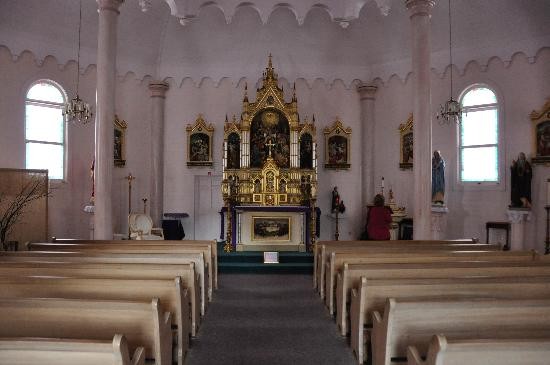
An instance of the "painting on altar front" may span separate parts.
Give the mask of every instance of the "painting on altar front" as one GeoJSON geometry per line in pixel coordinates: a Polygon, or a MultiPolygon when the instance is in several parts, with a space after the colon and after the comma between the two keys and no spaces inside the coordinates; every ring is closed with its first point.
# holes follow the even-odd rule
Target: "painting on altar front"
{"type": "Polygon", "coordinates": [[[290,241],[290,217],[284,216],[286,217],[252,217],[252,241],[290,241]]]}
{"type": "Polygon", "coordinates": [[[261,168],[269,155],[271,149],[271,156],[279,168],[288,168],[290,165],[290,129],[288,120],[283,113],[276,109],[269,109],[263,110],[263,111],[254,116],[251,125],[251,142],[250,146],[251,150],[251,160],[250,164],[252,168],[261,168]]]}

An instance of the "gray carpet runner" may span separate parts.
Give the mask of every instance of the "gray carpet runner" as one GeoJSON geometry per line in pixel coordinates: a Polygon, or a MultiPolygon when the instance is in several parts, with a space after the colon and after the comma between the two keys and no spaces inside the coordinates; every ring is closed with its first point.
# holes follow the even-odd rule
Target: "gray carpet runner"
{"type": "Polygon", "coordinates": [[[219,277],[219,289],[215,291],[214,299],[209,307],[197,337],[192,340],[191,349],[186,358],[185,365],[222,364],[252,364],[256,365],[287,364],[328,364],[333,365],[356,364],[347,340],[339,335],[335,322],[331,319],[320,298],[312,291],[312,275],[271,274],[224,274],[219,277]]]}

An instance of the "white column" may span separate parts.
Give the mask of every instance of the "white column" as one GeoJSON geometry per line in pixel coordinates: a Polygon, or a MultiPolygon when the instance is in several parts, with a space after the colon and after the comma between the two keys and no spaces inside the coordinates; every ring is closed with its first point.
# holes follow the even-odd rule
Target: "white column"
{"type": "Polygon", "coordinates": [[[118,9],[124,0],[97,0],[99,17],[97,59],[97,79],[95,139],[95,228],[95,239],[113,239],[112,193],[113,155],[113,148],[114,138],[113,125],[115,110],[116,55],[117,35],[117,20],[119,13],[118,9]]]}
{"type": "Polygon", "coordinates": [[[406,0],[406,5],[409,11],[412,29],[412,62],[413,84],[412,90],[413,100],[414,132],[414,208],[413,215],[414,225],[413,229],[414,239],[431,239],[431,145],[432,135],[431,122],[432,118],[431,114],[430,61],[431,48],[430,33],[430,13],[435,0],[406,0]]]}
{"type": "Polygon", "coordinates": [[[524,232],[526,223],[525,222],[531,220],[531,211],[523,209],[508,209],[507,212],[508,219],[511,224],[510,241],[510,250],[514,251],[526,249],[525,244],[525,236],[524,232]]]}
{"type": "Polygon", "coordinates": [[[149,84],[149,88],[151,92],[152,110],[151,139],[151,159],[150,182],[150,215],[153,221],[154,226],[160,227],[162,222],[163,212],[163,184],[164,178],[163,168],[164,160],[163,156],[164,148],[164,123],[165,95],[170,86],[166,83],[161,81],[154,81],[149,84]]]}
{"type": "Polygon", "coordinates": [[[361,162],[361,177],[362,187],[361,192],[362,224],[366,224],[367,204],[373,201],[374,195],[374,175],[373,171],[374,167],[374,110],[375,94],[378,86],[362,84],[357,87],[360,98],[361,128],[362,149],[361,162]]]}

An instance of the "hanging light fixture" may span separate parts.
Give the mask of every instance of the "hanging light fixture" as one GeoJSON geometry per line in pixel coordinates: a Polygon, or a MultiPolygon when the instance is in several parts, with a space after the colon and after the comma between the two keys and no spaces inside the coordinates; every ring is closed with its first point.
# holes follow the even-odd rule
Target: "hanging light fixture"
{"type": "Polygon", "coordinates": [[[461,104],[457,101],[453,99],[453,72],[452,49],[452,33],[451,10],[451,0],[449,0],[449,47],[450,69],[450,99],[440,106],[440,111],[437,117],[440,124],[449,124],[453,122],[457,124],[460,124],[462,120],[462,108],[461,104]]]}
{"type": "Polygon", "coordinates": [[[66,122],[70,122],[74,124],[86,124],[92,120],[93,113],[92,112],[89,104],[80,99],[79,94],[79,85],[80,63],[81,34],[82,12],[82,0],[80,0],[79,13],[78,43],[77,68],[77,74],[76,97],[70,100],[70,102],[64,105],[62,113],[64,117],[66,122]]]}

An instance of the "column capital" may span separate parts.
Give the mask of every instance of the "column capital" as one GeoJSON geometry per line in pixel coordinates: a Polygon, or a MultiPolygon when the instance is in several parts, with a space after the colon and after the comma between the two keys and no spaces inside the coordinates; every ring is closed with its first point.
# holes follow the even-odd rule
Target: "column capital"
{"type": "Polygon", "coordinates": [[[169,89],[169,84],[165,82],[161,81],[151,81],[149,84],[149,89],[151,92],[151,97],[156,97],[165,98],[165,94],[168,89],[169,89]]]}
{"type": "Polygon", "coordinates": [[[119,14],[119,8],[125,0],[96,0],[98,4],[98,11],[109,10],[113,11],[119,14]]]}
{"type": "Polygon", "coordinates": [[[374,100],[375,98],[375,94],[378,88],[377,86],[362,83],[358,85],[356,89],[357,91],[360,95],[361,100],[366,100],[364,99],[370,100],[374,100]]]}
{"type": "Polygon", "coordinates": [[[405,4],[410,13],[411,17],[418,15],[431,16],[431,10],[435,4],[435,0],[405,0],[405,4]]]}

